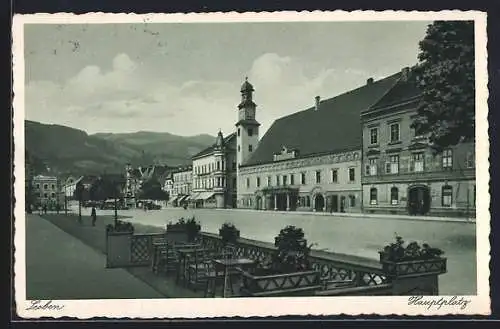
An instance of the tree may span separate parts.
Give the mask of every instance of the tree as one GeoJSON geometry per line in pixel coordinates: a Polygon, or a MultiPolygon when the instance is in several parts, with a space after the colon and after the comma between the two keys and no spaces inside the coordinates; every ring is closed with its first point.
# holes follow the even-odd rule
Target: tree
{"type": "Polygon", "coordinates": [[[96,201],[103,201],[108,199],[119,198],[120,196],[120,182],[108,177],[101,177],[95,181],[92,185],[89,190],[89,196],[91,200],[96,201]]]}
{"type": "Polygon", "coordinates": [[[419,43],[420,51],[418,56],[419,62],[413,71],[418,86],[422,91],[422,100],[412,126],[418,134],[429,136],[429,141],[434,150],[439,152],[448,147],[464,142],[474,141],[475,133],[475,92],[474,39],[474,23],[470,21],[437,21],[428,26],[425,38],[419,43]]]}
{"type": "Polygon", "coordinates": [[[168,195],[164,190],[163,192],[162,187],[160,183],[157,179],[153,178],[146,181],[142,184],[141,191],[139,194],[139,198],[141,199],[162,200],[168,200],[168,195]]]}

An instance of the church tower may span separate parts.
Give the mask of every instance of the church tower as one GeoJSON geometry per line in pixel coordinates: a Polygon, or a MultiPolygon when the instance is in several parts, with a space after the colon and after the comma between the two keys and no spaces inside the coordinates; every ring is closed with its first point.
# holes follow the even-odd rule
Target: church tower
{"type": "Polygon", "coordinates": [[[238,107],[238,120],[236,124],[237,142],[237,166],[244,164],[255,150],[259,140],[259,129],[260,123],[256,121],[255,117],[256,115],[256,105],[253,101],[253,94],[254,90],[253,86],[249,83],[247,77],[241,88],[241,101],[238,107]]]}

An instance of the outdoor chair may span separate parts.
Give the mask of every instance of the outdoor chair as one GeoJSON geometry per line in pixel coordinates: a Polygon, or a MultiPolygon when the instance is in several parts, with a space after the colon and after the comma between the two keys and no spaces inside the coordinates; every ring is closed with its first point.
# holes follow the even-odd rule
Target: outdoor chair
{"type": "Polygon", "coordinates": [[[217,252],[215,250],[199,249],[194,252],[188,259],[188,264],[186,268],[186,276],[188,279],[188,284],[196,291],[199,285],[205,283],[207,276],[212,275],[214,270],[213,263],[213,259],[217,256],[217,252]]]}

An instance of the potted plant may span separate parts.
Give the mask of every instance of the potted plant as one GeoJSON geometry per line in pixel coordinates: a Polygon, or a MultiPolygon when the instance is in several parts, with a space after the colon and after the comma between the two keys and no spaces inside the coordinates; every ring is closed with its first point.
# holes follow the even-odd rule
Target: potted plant
{"type": "Polygon", "coordinates": [[[201,229],[201,225],[197,222],[194,217],[187,219],[181,218],[175,223],[169,222],[166,227],[166,232],[167,240],[175,242],[189,242],[194,241],[201,229]]]}
{"type": "Polygon", "coordinates": [[[379,252],[380,260],[384,270],[389,277],[416,276],[423,274],[441,274],[446,272],[446,258],[442,257],[444,253],[441,249],[432,247],[425,243],[420,246],[417,242],[410,242],[407,245],[401,236],[396,235],[395,242],[388,244],[379,252]]]}
{"type": "Polygon", "coordinates": [[[242,278],[242,291],[243,295],[256,296],[280,296],[309,295],[321,288],[320,273],[313,270],[309,258],[312,245],[308,246],[302,229],[294,226],[288,226],[281,230],[279,234],[275,239],[275,250],[271,257],[252,273],[243,272],[242,278]]]}
{"type": "Polygon", "coordinates": [[[235,244],[240,236],[240,231],[231,223],[224,223],[219,230],[219,235],[221,238],[223,245],[231,244],[235,244]]]}
{"type": "Polygon", "coordinates": [[[106,245],[107,267],[118,267],[130,265],[131,259],[131,246],[132,236],[134,232],[134,227],[130,222],[116,221],[115,225],[111,224],[106,226],[106,245]]]}

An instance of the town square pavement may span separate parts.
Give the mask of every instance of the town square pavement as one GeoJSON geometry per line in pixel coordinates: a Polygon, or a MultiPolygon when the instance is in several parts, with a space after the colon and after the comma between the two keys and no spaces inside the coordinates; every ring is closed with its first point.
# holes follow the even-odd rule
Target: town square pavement
{"type": "Polygon", "coordinates": [[[46,299],[104,299],[127,298],[164,298],[164,296],[150,286],[123,269],[106,269],[106,256],[60,229],[38,215],[26,215],[26,295],[27,300],[46,299]]]}

